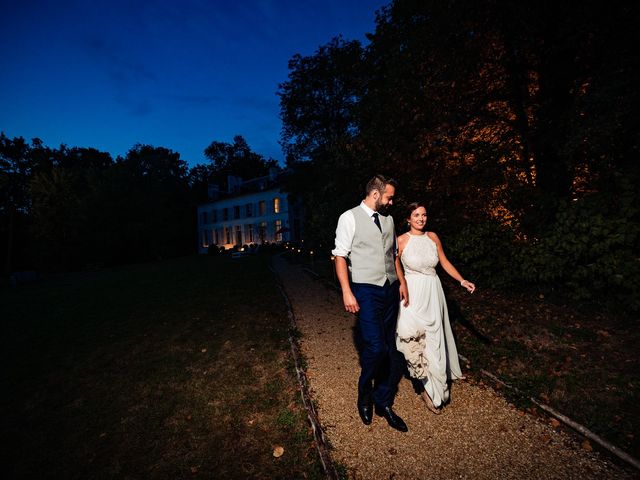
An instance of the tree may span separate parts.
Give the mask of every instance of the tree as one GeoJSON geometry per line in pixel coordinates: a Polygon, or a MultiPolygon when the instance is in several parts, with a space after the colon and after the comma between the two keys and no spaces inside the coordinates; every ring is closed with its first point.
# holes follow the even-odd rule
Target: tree
{"type": "Polygon", "coordinates": [[[30,206],[30,200],[28,192],[28,185],[33,165],[29,158],[30,147],[21,136],[11,140],[2,132],[0,136],[0,231],[4,232],[3,241],[5,255],[4,272],[8,275],[13,269],[15,261],[15,242],[17,225],[22,225],[28,217],[30,206]]]}
{"type": "Polygon", "coordinates": [[[302,195],[311,210],[307,231],[322,241],[330,243],[338,213],[355,202],[359,184],[375,172],[387,173],[399,180],[398,203],[419,199],[428,201],[431,227],[455,236],[465,226],[478,231],[476,238],[492,238],[492,224],[509,235],[538,259],[546,258],[540,247],[543,237],[558,238],[569,229],[566,212],[580,211],[581,219],[609,218],[626,240],[622,256],[608,242],[608,255],[621,265],[637,251],[637,211],[626,206],[630,193],[619,178],[638,178],[639,131],[635,127],[639,94],[635,88],[640,72],[636,23],[640,17],[637,3],[607,7],[599,0],[589,0],[576,7],[548,0],[539,1],[395,0],[377,13],[375,32],[368,36],[370,43],[356,55],[355,43],[336,39],[309,57],[295,56],[290,63],[289,80],[280,86],[282,129],[281,140],[294,170],[292,189],[302,195]]]}
{"type": "Polygon", "coordinates": [[[327,239],[335,228],[335,215],[345,206],[359,198],[360,194],[353,186],[353,181],[362,182],[368,173],[360,170],[368,164],[350,147],[358,130],[357,107],[364,92],[363,48],[358,41],[346,41],[338,37],[318,48],[313,55],[306,57],[295,55],[289,63],[289,78],[279,86],[282,122],[281,144],[287,156],[287,164],[294,171],[288,180],[287,190],[302,200],[306,210],[305,228],[311,240],[321,243],[327,239]]]}
{"type": "Polygon", "coordinates": [[[0,238],[1,251],[6,252],[4,268],[5,275],[16,269],[33,268],[34,260],[32,253],[34,249],[29,232],[32,226],[32,200],[30,188],[30,184],[35,175],[51,168],[57,157],[57,152],[44,146],[41,140],[35,137],[29,145],[21,136],[10,139],[0,132],[0,232],[4,233],[0,238]]]}
{"type": "Polygon", "coordinates": [[[355,109],[363,93],[362,63],[363,49],[359,41],[345,41],[340,37],[335,37],[327,44],[318,48],[314,55],[306,57],[296,54],[289,62],[289,79],[279,85],[278,93],[281,104],[281,117],[283,124],[281,135],[281,143],[289,162],[313,159],[320,150],[331,150],[347,136],[355,135],[357,128],[355,109]]]}
{"type": "Polygon", "coordinates": [[[120,261],[131,261],[164,258],[191,252],[196,244],[195,215],[189,189],[187,163],[180,159],[180,154],[162,147],[155,147],[147,145],[135,145],[124,158],[118,157],[114,170],[112,182],[114,190],[112,197],[114,207],[109,210],[111,217],[107,220],[116,228],[114,237],[120,261]]]}
{"type": "Polygon", "coordinates": [[[48,148],[35,138],[30,145],[21,138],[9,139],[2,133],[0,140],[0,246],[6,254],[5,271],[10,273],[16,266],[59,271],[169,257],[193,252],[196,244],[196,203],[187,166],[179,154],[165,148],[137,144],[124,156],[113,160],[109,154],[92,148],[72,148],[62,145],[57,149],[48,148]]]}
{"type": "Polygon", "coordinates": [[[104,230],[104,224],[100,214],[104,211],[101,203],[103,199],[100,193],[106,175],[113,165],[113,161],[108,153],[91,148],[69,148],[63,145],[58,149],[50,149],[42,147],[32,149],[31,154],[33,158],[49,158],[48,162],[41,161],[39,170],[34,173],[30,182],[29,191],[32,203],[32,221],[30,232],[33,243],[33,252],[39,265],[44,268],[56,270],[75,269],[82,268],[88,264],[101,261],[103,252],[99,248],[104,230]]]}
{"type": "MultiPolygon", "coordinates": [[[[261,176],[267,175],[270,168],[277,168],[277,161],[273,159],[266,159],[261,155],[252,151],[245,139],[242,136],[238,135],[234,137],[232,144],[216,141],[212,142],[204,151],[205,156],[210,160],[211,164],[207,166],[209,171],[209,181],[217,185],[223,189],[227,189],[227,180],[229,175],[237,176],[245,180],[261,176]]],[[[204,176],[204,167],[200,166],[197,170],[193,171],[194,175],[204,176]]]]}

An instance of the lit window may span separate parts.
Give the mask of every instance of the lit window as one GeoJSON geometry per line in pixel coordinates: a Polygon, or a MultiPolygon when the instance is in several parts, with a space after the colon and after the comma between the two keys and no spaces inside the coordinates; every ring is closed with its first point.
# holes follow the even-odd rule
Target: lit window
{"type": "Polygon", "coordinates": [[[259,214],[261,215],[265,215],[266,213],[266,205],[265,201],[260,201],[259,204],[259,214]]]}
{"type": "Polygon", "coordinates": [[[275,223],[275,239],[278,243],[282,241],[282,221],[280,220],[276,220],[275,223]]]}
{"type": "Polygon", "coordinates": [[[242,234],[241,227],[240,225],[236,225],[235,228],[236,244],[238,245],[242,245],[242,234]]]}
{"type": "Polygon", "coordinates": [[[248,224],[247,226],[246,224],[246,237],[249,243],[254,243],[254,231],[253,226],[252,224],[248,224]]]}
{"type": "Polygon", "coordinates": [[[273,209],[274,213],[280,213],[280,199],[277,197],[273,199],[273,209]]]}

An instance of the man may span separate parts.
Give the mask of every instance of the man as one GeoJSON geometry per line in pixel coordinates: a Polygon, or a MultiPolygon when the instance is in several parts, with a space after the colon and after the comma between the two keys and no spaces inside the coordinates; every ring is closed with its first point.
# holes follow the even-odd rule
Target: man
{"type": "Polygon", "coordinates": [[[396,181],[377,175],[366,184],[366,196],[360,205],[345,212],[340,216],[336,231],[335,248],[332,252],[335,257],[336,272],[342,291],[345,310],[358,315],[358,341],[362,345],[360,354],[361,372],[358,384],[358,412],[365,426],[371,424],[375,404],[375,413],[385,418],[391,427],[402,432],[408,431],[406,424],[392,409],[396,389],[404,370],[404,357],[396,349],[395,340],[397,313],[400,300],[408,297],[405,283],[400,287],[395,266],[395,233],[393,217],[384,215],[392,204],[395,193],[396,181]],[[346,258],[350,260],[350,273],[346,258]]]}

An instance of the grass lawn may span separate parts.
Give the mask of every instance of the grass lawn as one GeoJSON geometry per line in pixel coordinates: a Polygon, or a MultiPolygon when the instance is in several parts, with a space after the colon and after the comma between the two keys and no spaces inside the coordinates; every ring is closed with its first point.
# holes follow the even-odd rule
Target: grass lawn
{"type": "Polygon", "coordinates": [[[3,468],[5,478],[63,478],[67,479],[108,478],[321,478],[322,472],[298,392],[287,337],[289,327],[285,307],[268,269],[268,255],[237,259],[198,256],[123,267],[100,272],[57,275],[37,284],[0,290],[2,400],[3,468]],[[278,445],[285,449],[278,459],[272,453],[278,445]]]}

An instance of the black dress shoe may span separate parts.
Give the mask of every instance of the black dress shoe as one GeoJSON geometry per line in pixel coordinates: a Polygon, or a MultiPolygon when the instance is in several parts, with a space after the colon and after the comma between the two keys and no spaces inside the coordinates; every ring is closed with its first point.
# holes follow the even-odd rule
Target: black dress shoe
{"type": "Polygon", "coordinates": [[[369,425],[372,423],[373,411],[373,404],[364,404],[358,403],[358,412],[362,421],[365,425],[369,425]]]}
{"type": "Polygon", "coordinates": [[[375,413],[380,416],[386,419],[390,427],[402,432],[407,432],[408,428],[404,421],[392,410],[391,406],[383,407],[379,407],[375,406],[375,413]]]}

